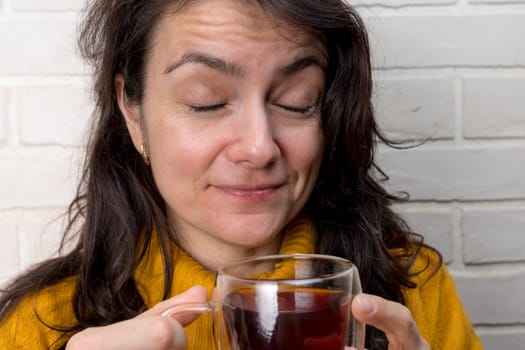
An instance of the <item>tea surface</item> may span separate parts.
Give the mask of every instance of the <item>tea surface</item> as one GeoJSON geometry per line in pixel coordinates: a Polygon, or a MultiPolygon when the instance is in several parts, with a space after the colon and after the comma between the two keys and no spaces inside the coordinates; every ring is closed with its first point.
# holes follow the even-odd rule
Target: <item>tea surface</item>
{"type": "Polygon", "coordinates": [[[344,350],[350,303],[347,296],[341,292],[317,289],[302,288],[298,290],[283,290],[255,295],[255,290],[244,290],[232,293],[225,298],[223,305],[224,318],[227,329],[234,343],[233,350],[344,350]]]}

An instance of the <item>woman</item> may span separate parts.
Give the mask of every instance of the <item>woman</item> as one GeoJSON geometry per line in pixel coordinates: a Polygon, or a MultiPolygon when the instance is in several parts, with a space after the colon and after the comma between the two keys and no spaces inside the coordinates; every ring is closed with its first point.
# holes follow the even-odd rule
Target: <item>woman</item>
{"type": "Polygon", "coordinates": [[[78,244],[68,255],[42,263],[10,284],[0,299],[0,347],[42,349],[212,349],[210,320],[205,316],[161,317],[163,311],[181,301],[204,301],[212,292],[217,266],[241,257],[274,253],[325,253],[350,258],[358,266],[365,294],[355,298],[352,307],[357,318],[368,324],[367,349],[477,349],[482,348],[459,302],[455,289],[438,253],[424,245],[388,207],[398,199],[384,191],[376,177],[382,174],[373,161],[375,140],[387,141],[376,128],[370,101],[372,84],[368,43],[364,26],[356,13],[341,0],[220,0],[188,1],[96,0],[91,3],[80,39],[83,56],[95,67],[96,118],[79,191],[69,210],[70,222],[64,239],[70,238],[79,222],[78,244]]]}

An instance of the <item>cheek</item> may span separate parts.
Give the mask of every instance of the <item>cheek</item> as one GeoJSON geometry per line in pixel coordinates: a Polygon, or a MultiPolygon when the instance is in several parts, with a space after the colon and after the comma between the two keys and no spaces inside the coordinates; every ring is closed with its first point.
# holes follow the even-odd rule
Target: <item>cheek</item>
{"type": "Polygon", "coordinates": [[[150,150],[151,168],[155,182],[163,198],[169,203],[174,199],[187,197],[194,189],[197,181],[204,172],[208,162],[208,154],[198,139],[194,137],[189,137],[175,130],[164,127],[157,131],[160,132],[151,133],[153,137],[148,140],[150,150]]]}
{"type": "Polygon", "coordinates": [[[292,138],[288,138],[286,153],[287,162],[293,170],[294,181],[294,185],[291,189],[293,192],[293,197],[297,205],[302,206],[306,201],[315,185],[321,162],[323,153],[323,143],[322,134],[317,127],[301,133],[292,138]]]}
{"type": "Polygon", "coordinates": [[[316,177],[318,169],[319,168],[323,152],[322,134],[318,129],[314,129],[300,135],[300,137],[297,137],[295,142],[289,142],[288,152],[290,160],[295,166],[301,177],[305,177],[309,180],[316,177]]]}

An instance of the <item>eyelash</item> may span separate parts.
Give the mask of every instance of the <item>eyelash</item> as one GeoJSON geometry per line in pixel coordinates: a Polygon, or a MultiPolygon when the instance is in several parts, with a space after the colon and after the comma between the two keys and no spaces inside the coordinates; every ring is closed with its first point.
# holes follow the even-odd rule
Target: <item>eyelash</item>
{"type": "MultiPolygon", "coordinates": [[[[316,106],[316,104],[305,107],[298,107],[290,106],[279,104],[274,104],[278,107],[288,112],[300,114],[304,115],[310,113],[316,106]]],[[[197,113],[202,113],[218,111],[226,106],[225,102],[220,104],[209,105],[199,106],[190,106],[191,111],[197,113]]]]}
{"type": "Polygon", "coordinates": [[[276,104],[276,106],[285,110],[286,111],[299,114],[303,114],[304,115],[309,113],[313,111],[313,110],[316,106],[316,104],[310,105],[311,106],[301,107],[288,106],[286,105],[276,104]]]}
{"type": "Polygon", "coordinates": [[[227,105],[224,103],[220,103],[222,104],[207,105],[201,106],[190,106],[191,111],[197,113],[203,113],[216,111],[221,109],[225,107],[227,105]]]}

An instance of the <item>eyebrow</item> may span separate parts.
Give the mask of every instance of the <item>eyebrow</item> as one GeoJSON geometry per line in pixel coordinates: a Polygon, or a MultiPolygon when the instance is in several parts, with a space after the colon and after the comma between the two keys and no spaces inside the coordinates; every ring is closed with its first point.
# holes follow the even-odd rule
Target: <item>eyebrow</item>
{"type": "MultiPolygon", "coordinates": [[[[191,63],[195,63],[202,64],[210,68],[221,72],[227,75],[233,76],[238,78],[242,78],[244,74],[244,70],[238,63],[227,61],[221,58],[198,52],[190,52],[183,55],[181,59],[171,64],[164,70],[164,74],[168,74],[184,64],[191,63]]],[[[284,76],[288,76],[296,73],[310,66],[318,66],[323,72],[326,71],[326,67],[316,55],[309,55],[309,56],[301,57],[289,64],[283,67],[279,71],[279,73],[284,76]]]]}
{"type": "Polygon", "coordinates": [[[326,67],[317,57],[313,55],[308,55],[310,56],[301,57],[289,64],[280,69],[280,73],[284,76],[289,76],[294,74],[310,66],[316,66],[326,73],[326,67]]]}
{"type": "Polygon", "coordinates": [[[188,63],[197,63],[205,65],[212,69],[217,70],[225,74],[240,78],[245,74],[239,64],[232,62],[228,62],[220,58],[211,56],[203,53],[195,52],[190,52],[183,55],[181,59],[171,64],[165,69],[164,74],[168,74],[176,69],[181,66],[188,63]]]}

